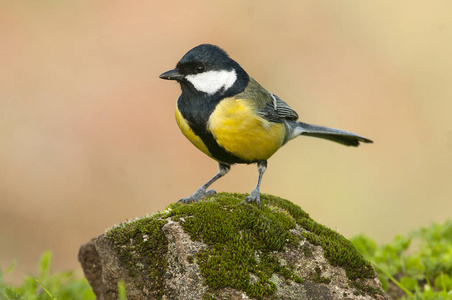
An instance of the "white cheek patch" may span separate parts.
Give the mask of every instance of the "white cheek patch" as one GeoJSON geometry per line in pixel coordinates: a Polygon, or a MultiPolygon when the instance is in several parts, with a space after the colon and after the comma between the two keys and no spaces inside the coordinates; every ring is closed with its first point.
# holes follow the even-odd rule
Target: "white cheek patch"
{"type": "Polygon", "coordinates": [[[204,92],[210,95],[216,93],[222,89],[225,91],[233,85],[237,79],[237,75],[235,70],[228,71],[224,70],[219,71],[208,71],[203,73],[191,75],[187,75],[185,78],[199,91],[204,92]]]}

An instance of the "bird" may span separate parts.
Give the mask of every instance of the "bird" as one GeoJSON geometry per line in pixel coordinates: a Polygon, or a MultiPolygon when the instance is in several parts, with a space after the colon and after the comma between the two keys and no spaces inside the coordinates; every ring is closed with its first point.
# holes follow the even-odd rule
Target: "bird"
{"type": "Polygon", "coordinates": [[[255,202],[261,208],[260,188],[263,175],[267,168],[267,160],[279,149],[289,141],[299,136],[308,136],[325,139],[347,146],[357,146],[361,143],[374,143],[370,139],[347,131],[299,122],[298,115],[289,105],[276,95],[266,90],[220,47],[212,44],[201,44],[188,51],[179,61],[175,68],[161,74],[159,78],[179,82],[182,91],[177,101],[175,112],[176,121],[182,133],[193,145],[218,163],[218,173],[189,196],[181,199],[177,202],[185,204],[199,201],[216,193],[214,189],[208,189],[214,182],[228,173],[231,167],[236,164],[257,164],[258,174],[257,185],[243,201],[250,203],[255,202]]]}

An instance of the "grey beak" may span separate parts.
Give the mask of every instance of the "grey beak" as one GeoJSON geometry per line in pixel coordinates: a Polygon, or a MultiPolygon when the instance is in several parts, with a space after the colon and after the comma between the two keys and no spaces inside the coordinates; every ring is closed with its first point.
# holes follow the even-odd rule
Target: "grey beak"
{"type": "Polygon", "coordinates": [[[176,69],[175,69],[162,73],[159,77],[159,78],[167,80],[180,80],[184,78],[184,76],[176,69]]]}

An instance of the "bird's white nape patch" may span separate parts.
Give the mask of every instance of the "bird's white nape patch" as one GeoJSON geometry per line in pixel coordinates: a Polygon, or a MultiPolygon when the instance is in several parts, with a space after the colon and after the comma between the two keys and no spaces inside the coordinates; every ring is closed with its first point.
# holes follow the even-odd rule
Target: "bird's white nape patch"
{"type": "Polygon", "coordinates": [[[234,69],[229,71],[226,70],[216,71],[213,70],[202,73],[184,76],[198,91],[204,92],[210,95],[214,94],[222,89],[225,91],[233,85],[237,79],[237,75],[234,69]]]}

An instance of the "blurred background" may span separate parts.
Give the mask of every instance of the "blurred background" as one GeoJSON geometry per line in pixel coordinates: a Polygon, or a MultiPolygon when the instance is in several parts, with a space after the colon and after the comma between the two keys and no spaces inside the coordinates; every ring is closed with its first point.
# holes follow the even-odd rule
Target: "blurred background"
{"type": "MultiPolygon", "coordinates": [[[[179,84],[158,79],[158,75],[172,68],[189,49],[201,43],[213,43],[222,47],[265,87],[289,103],[299,113],[301,121],[348,130],[373,139],[374,144],[350,148],[326,141],[305,137],[290,142],[270,159],[261,190],[288,199],[302,207],[317,221],[337,230],[348,238],[361,232],[383,243],[412,229],[451,218],[452,76],[452,2],[446,1],[235,1],[52,1],[1,1],[0,6],[0,267],[4,270],[17,258],[18,265],[7,281],[20,281],[25,274],[33,274],[42,251],[53,250],[54,256],[53,271],[80,269],[76,258],[80,245],[116,223],[165,209],[167,205],[192,193],[217,171],[217,164],[191,145],[179,131],[174,118],[175,103],[180,91],[179,84]]],[[[218,191],[250,193],[257,182],[256,166],[239,165],[212,187],[218,191]]]]}

